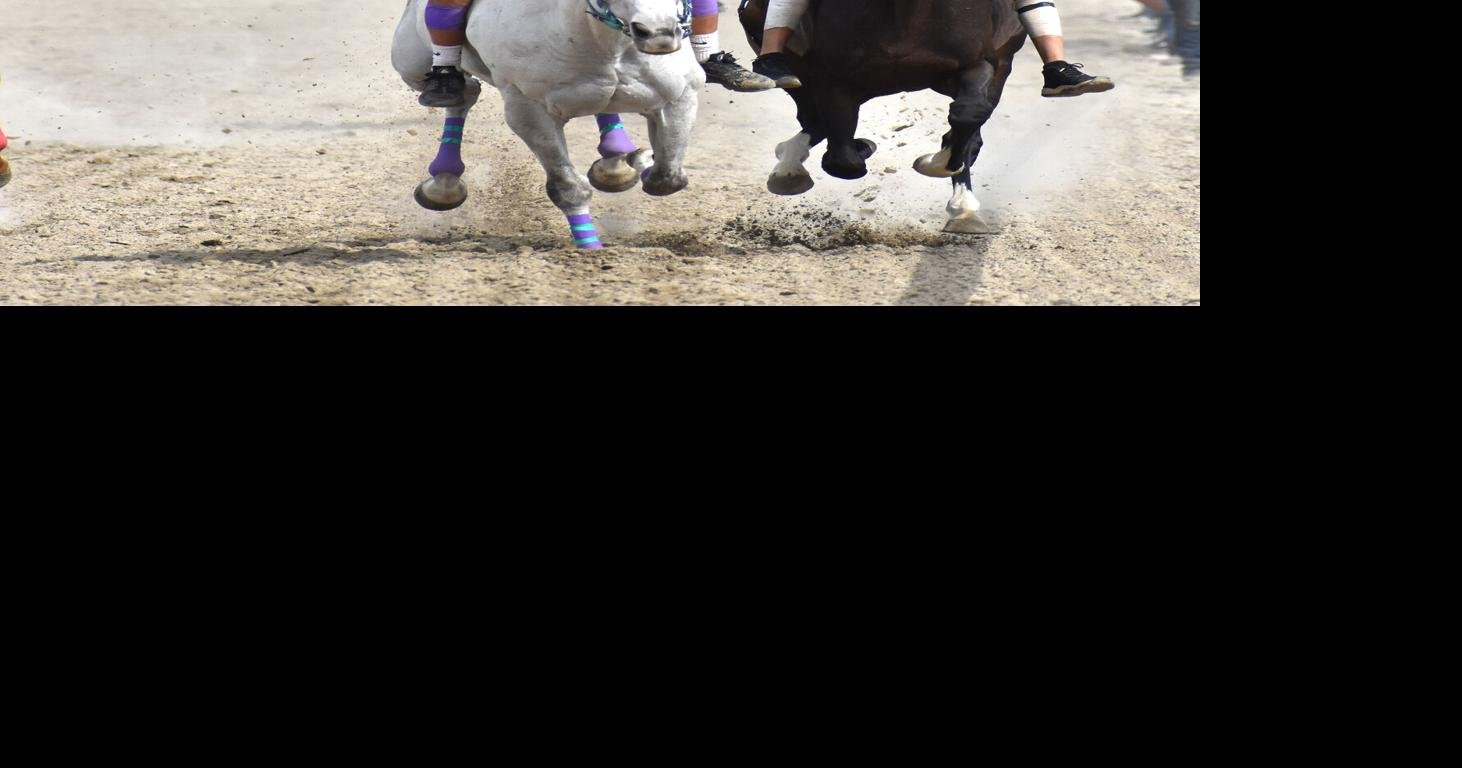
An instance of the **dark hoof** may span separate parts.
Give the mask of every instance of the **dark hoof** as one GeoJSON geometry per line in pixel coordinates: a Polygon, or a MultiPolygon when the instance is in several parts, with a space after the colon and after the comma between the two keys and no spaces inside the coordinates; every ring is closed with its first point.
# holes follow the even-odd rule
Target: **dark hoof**
{"type": "Polygon", "coordinates": [[[856,140],[860,145],[859,153],[862,159],[866,161],[877,151],[877,147],[876,143],[870,140],[861,138],[856,140]]]}
{"type": "Polygon", "coordinates": [[[4,187],[12,180],[12,174],[8,163],[4,158],[0,158],[0,188],[4,187]]]}
{"type": "Polygon", "coordinates": [[[661,197],[671,195],[681,191],[688,186],[688,177],[683,173],[673,176],[667,176],[663,177],[655,174],[652,169],[645,172],[643,180],[643,188],[645,192],[653,196],[661,197]]]}
{"type": "Polygon", "coordinates": [[[419,185],[414,192],[414,200],[425,209],[442,212],[453,210],[464,204],[468,196],[467,190],[458,177],[447,174],[441,174],[419,185]]]}
{"type": "Polygon", "coordinates": [[[831,159],[829,155],[824,155],[822,163],[823,168],[828,174],[837,178],[848,180],[855,180],[867,176],[867,165],[861,162],[855,165],[851,164],[843,164],[831,159]]]}
{"type": "Polygon", "coordinates": [[[774,174],[769,177],[767,184],[768,190],[775,194],[785,196],[794,196],[803,194],[813,189],[815,183],[810,174],[802,174],[798,175],[790,174],[784,175],[774,174]]]}

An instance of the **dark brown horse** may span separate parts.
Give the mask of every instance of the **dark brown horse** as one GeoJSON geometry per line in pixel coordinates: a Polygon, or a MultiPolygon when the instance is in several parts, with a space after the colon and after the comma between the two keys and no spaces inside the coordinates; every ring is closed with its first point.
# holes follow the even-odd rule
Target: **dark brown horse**
{"type": "MultiPolygon", "coordinates": [[[[829,142],[821,164],[828,175],[853,180],[867,175],[866,159],[877,149],[871,141],[855,138],[861,105],[876,97],[931,89],[952,98],[949,133],[944,136],[942,152],[920,158],[914,168],[925,175],[954,179],[955,197],[950,203],[947,231],[981,233],[990,231],[976,213],[980,205],[973,195],[971,170],[983,146],[981,129],[994,113],[1012,69],[1012,61],[1027,37],[1010,0],[813,0],[789,58],[804,87],[788,92],[797,103],[802,132],[776,149],[779,163],[767,185],[776,194],[802,194],[814,185],[803,165],[813,145],[829,142]]],[[[753,48],[759,53],[767,0],[742,0],[740,17],[753,48]]]]}

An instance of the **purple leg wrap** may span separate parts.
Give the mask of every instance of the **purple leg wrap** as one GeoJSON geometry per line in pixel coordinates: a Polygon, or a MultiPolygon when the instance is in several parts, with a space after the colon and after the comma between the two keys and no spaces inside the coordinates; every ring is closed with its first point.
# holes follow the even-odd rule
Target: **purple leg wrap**
{"type": "Polygon", "coordinates": [[[693,16],[699,18],[710,16],[717,16],[719,13],[718,4],[718,0],[693,0],[693,16]]]}
{"type": "Polygon", "coordinates": [[[465,166],[461,157],[461,147],[465,122],[465,118],[447,118],[445,122],[444,131],[438,155],[429,168],[429,173],[434,176],[444,172],[459,176],[465,173],[465,166]]]}
{"type": "Polygon", "coordinates": [[[569,215],[567,219],[577,248],[595,250],[604,248],[603,243],[599,239],[591,214],[569,215]]]}
{"type": "Polygon", "coordinates": [[[468,7],[445,7],[429,6],[425,13],[425,19],[428,29],[450,31],[460,31],[465,30],[468,16],[468,7]]]}
{"type": "Polygon", "coordinates": [[[596,117],[601,135],[601,141],[598,149],[602,157],[609,157],[636,152],[637,147],[627,133],[618,114],[600,113],[596,117]]]}

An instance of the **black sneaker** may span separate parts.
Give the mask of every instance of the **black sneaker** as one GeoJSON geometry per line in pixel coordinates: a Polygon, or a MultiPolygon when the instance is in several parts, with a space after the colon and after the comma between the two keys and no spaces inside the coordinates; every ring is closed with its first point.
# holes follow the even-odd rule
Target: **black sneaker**
{"type": "Polygon", "coordinates": [[[749,71],[738,65],[732,55],[726,52],[720,52],[711,55],[707,61],[702,64],[709,82],[719,84],[730,90],[741,92],[757,92],[775,88],[777,84],[773,80],[749,71]]]}
{"type": "Polygon", "coordinates": [[[429,107],[460,107],[465,105],[465,75],[455,66],[446,66],[444,67],[433,67],[427,77],[424,89],[418,100],[421,105],[429,107]]]}
{"type": "Polygon", "coordinates": [[[800,79],[792,72],[784,53],[765,54],[753,62],[753,71],[774,81],[777,87],[785,89],[796,89],[802,86],[800,79]]]}
{"type": "Polygon", "coordinates": [[[1109,78],[1089,76],[1079,71],[1084,65],[1057,61],[1046,65],[1043,70],[1045,85],[1042,91],[1043,97],[1067,97],[1112,90],[1116,86],[1109,78]]]}

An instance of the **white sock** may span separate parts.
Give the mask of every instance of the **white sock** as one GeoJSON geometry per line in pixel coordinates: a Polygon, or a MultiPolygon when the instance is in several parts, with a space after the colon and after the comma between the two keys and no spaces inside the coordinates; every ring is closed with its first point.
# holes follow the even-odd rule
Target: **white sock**
{"type": "Polygon", "coordinates": [[[719,31],[706,34],[693,34],[690,39],[692,48],[698,62],[703,63],[707,61],[711,55],[721,52],[722,48],[719,39],[719,31]]]}
{"type": "Polygon", "coordinates": [[[449,66],[456,67],[460,65],[462,52],[462,46],[442,46],[432,45],[432,67],[439,67],[449,66]]]}

